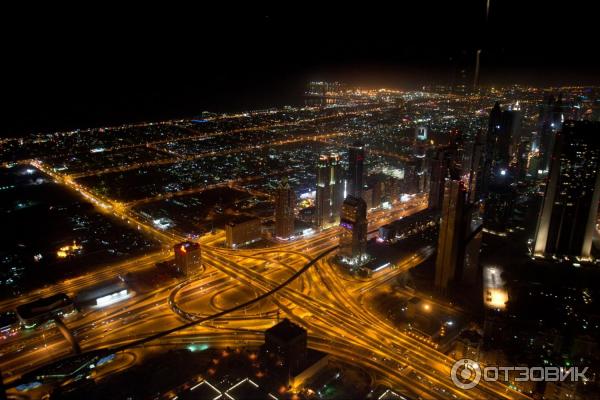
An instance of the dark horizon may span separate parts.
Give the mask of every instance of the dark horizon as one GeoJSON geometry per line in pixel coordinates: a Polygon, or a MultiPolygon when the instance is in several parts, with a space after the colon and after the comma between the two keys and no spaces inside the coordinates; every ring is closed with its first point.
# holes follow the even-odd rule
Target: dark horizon
{"type": "Polygon", "coordinates": [[[600,84],[600,61],[587,42],[594,36],[592,14],[585,3],[566,9],[549,3],[521,4],[516,1],[492,1],[487,21],[484,1],[472,1],[462,5],[409,3],[397,9],[369,10],[363,14],[326,11],[296,12],[268,9],[237,13],[210,8],[175,14],[160,10],[154,15],[100,12],[77,19],[53,18],[23,14],[8,29],[14,39],[7,47],[8,72],[4,74],[4,95],[8,102],[0,136],[10,137],[39,132],[47,132],[194,116],[206,110],[216,112],[240,111],[302,103],[302,92],[308,80],[335,80],[363,86],[384,86],[411,90],[429,84],[451,84],[456,81],[457,71],[466,67],[470,78],[475,62],[475,51],[482,48],[480,85],[505,85],[515,83],[543,86],[600,84]]]}

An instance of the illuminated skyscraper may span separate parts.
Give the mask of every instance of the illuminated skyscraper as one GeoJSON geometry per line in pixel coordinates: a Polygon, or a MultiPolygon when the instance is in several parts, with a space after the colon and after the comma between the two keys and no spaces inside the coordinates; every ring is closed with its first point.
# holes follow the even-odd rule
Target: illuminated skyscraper
{"type": "Polygon", "coordinates": [[[479,208],[477,203],[470,203],[467,188],[463,181],[448,178],[445,182],[443,202],[438,241],[438,249],[436,261],[435,278],[434,284],[439,291],[446,292],[451,283],[460,282],[472,285],[477,281],[479,262],[479,252],[481,240],[481,221],[479,217],[479,208]]]}
{"type": "Polygon", "coordinates": [[[458,260],[460,228],[465,206],[466,198],[466,191],[462,181],[447,179],[445,184],[441,218],[438,242],[438,251],[436,260],[435,279],[435,287],[439,290],[444,291],[447,289],[449,282],[453,280],[457,266],[458,260]]]}
{"type": "Polygon", "coordinates": [[[428,127],[426,126],[419,126],[415,128],[415,137],[413,143],[413,155],[417,158],[421,159],[425,158],[426,154],[427,147],[428,127]]]}
{"type": "Polygon", "coordinates": [[[449,144],[443,148],[438,149],[434,157],[428,161],[430,182],[429,183],[429,208],[441,210],[444,196],[444,190],[446,178],[462,181],[470,195],[469,202],[474,202],[477,198],[476,193],[480,196],[481,186],[481,182],[483,174],[481,174],[483,154],[483,136],[481,132],[478,132],[475,137],[468,140],[464,139],[462,134],[458,131],[451,132],[451,140],[449,144]]]}
{"type": "MultiPolygon", "coordinates": [[[[540,107],[540,111],[538,123],[539,135],[539,145],[540,157],[539,168],[546,173],[549,171],[551,162],[551,156],[554,146],[556,133],[561,129],[564,109],[563,108],[562,95],[559,95],[558,100],[555,100],[554,96],[550,95],[544,101],[540,107]]],[[[538,146],[537,142],[534,147],[538,146]]]]}
{"type": "Polygon", "coordinates": [[[316,224],[320,227],[324,227],[335,223],[339,216],[343,195],[343,178],[339,155],[335,154],[329,155],[321,155],[317,167],[316,207],[316,224]]]}
{"type": "Polygon", "coordinates": [[[198,271],[201,265],[201,249],[199,244],[187,241],[174,245],[175,265],[179,272],[183,273],[185,276],[189,276],[198,271]]]}
{"type": "Polygon", "coordinates": [[[368,258],[366,253],[367,235],[368,226],[366,204],[362,198],[349,196],[343,201],[340,223],[342,230],[340,241],[339,257],[344,262],[351,265],[362,265],[368,258]]]}
{"type": "MultiPolygon", "coordinates": [[[[510,162],[510,153],[513,137],[517,137],[520,130],[520,112],[511,110],[502,111],[499,123],[493,127],[492,131],[491,142],[489,151],[491,155],[492,169],[507,168],[510,162]]],[[[495,120],[496,115],[492,116],[495,120]]]]}
{"type": "Polygon", "coordinates": [[[512,212],[514,198],[513,181],[510,168],[512,143],[515,138],[520,138],[520,123],[521,115],[518,109],[501,111],[499,103],[496,103],[490,114],[488,134],[486,145],[482,194],[485,198],[484,224],[488,230],[501,233],[506,231],[512,212]]]}
{"type": "Polygon", "coordinates": [[[292,237],[294,233],[294,221],[295,217],[294,213],[295,205],[295,194],[289,185],[287,178],[283,178],[275,192],[275,237],[286,239],[292,237]]]}
{"type": "Polygon", "coordinates": [[[491,179],[492,170],[493,168],[498,139],[501,131],[501,121],[502,113],[499,102],[496,102],[490,113],[488,125],[488,129],[485,142],[484,163],[481,192],[484,197],[488,190],[491,179]]]}
{"type": "Polygon", "coordinates": [[[364,146],[361,142],[357,141],[349,147],[349,181],[350,189],[349,194],[361,199],[364,185],[364,178],[365,172],[364,168],[365,152],[364,146]]]}
{"type": "Polygon", "coordinates": [[[479,200],[481,188],[482,174],[483,151],[484,153],[483,132],[477,132],[474,138],[463,144],[462,155],[462,159],[460,163],[460,169],[454,172],[464,183],[469,194],[469,201],[474,202],[479,200]]]}
{"type": "Polygon", "coordinates": [[[590,259],[593,233],[595,229],[600,193],[600,122],[582,121],[565,121],[560,132],[556,134],[555,146],[552,155],[548,182],[538,222],[533,252],[535,256],[575,257],[590,259]]]}
{"type": "Polygon", "coordinates": [[[531,150],[531,140],[528,138],[522,138],[520,142],[517,151],[516,158],[517,164],[516,162],[518,177],[518,181],[524,181],[527,177],[528,172],[535,162],[534,156],[531,150]]]}
{"type": "Polygon", "coordinates": [[[502,234],[506,233],[512,214],[514,205],[515,195],[514,189],[511,185],[512,178],[508,169],[500,169],[488,187],[488,192],[485,200],[484,223],[487,230],[502,234]]]}
{"type": "Polygon", "coordinates": [[[426,141],[428,137],[428,127],[426,126],[417,126],[415,129],[415,141],[426,141]]]}
{"type": "Polygon", "coordinates": [[[443,201],[445,179],[448,174],[448,161],[446,158],[446,152],[443,150],[439,150],[434,158],[430,162],[430,182],[428,202],[429,209],[441,209],[443,201]]]}
{"type": "Polygon", "coordinates": [[[518,104],[511,109],[503,111],[501,125],[503,138],[504,137],[508,138],[509,142],[509,156],[507,159],[507,165],[511,162],[513,158],[516,159],[519,145],[521,141],[521,136],[522,114],[518,104]]]}

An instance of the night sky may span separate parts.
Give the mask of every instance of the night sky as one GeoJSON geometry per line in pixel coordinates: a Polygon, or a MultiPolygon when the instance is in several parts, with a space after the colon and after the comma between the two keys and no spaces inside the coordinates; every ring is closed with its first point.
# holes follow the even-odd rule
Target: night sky
{"type": "Polygon", "coordinates": [[[337,80],[368,86],[390,86],[408,89],[431,83],[449,84],[456,79],[456,71],[464,66],[473,67],[475,49],[483,48],[481,84],[527,83],[538,85],[566,84],[600,84],[600,62],[597,49],[598,33],[594,28],[598,21],[589,2],[492,0],[489,19],[486,24],[486,5],[484,1],[398,2],[396,7],[345,2],[337,9],[316,4],[298,3],[291,8],[237,8],[233,6],[214,8],[202,6],[174,11],[161,8],[113,9],[103,8],[77,9],[37,8],[31,5],[6,16],[8,21],[3,26],[4,50],[2,94],[8,105],[4,107],[0,136],[18,136],[25,133],[117,124],[124,122],[194,116],[203,111],[233,111],[301,103],[301,93],[309,79],[337,80]]]}

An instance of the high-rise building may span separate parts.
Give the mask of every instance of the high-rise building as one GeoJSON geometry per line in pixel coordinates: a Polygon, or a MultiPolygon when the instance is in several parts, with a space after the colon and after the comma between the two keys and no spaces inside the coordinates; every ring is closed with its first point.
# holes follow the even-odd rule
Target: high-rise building
{"type": "Polygon", "coordinates": [[[429,160],[425,157],[425,153],[423,153],[423,157],[416,159],[417,163],[416,168],[417,193],[422,193],[426,192],[429,188],[429,174],[427,173],[429,169],[429,160]]]}
{"type": "Polygon", "coordinates": [[[393,177],[387,177],[383,183],[383,200],[392,203],[398,200],[399,194],[400,185],[401,181],[393,177]]]}
{"type": "Polygon", "coordinates": [[[465,184],[470,195],[469,201],[472,202],[479,200],[479,194],[482,177],[481,173],[484,149],[483,136],[482,132],[478,132],[474,139],[464,144],[463,157],[461,164],[461,169],[458,174],[460,178],[465,184]]]}
{"type": "Polygon", "coordinates": [[[286,379],[297,374],[305,368],[307,361],[307,330],[293,323],[286,318],[277,324],[265,331],[265,342],[262,347],[262,351],[268,362],[274,365],[280,366],[285,371],[286,379]]]}
{"type": "Polygon", "coordinates": [[[357,141],[349,147],[349,182],[350,190],[348,193],[356,197],[361,198],[364,184],[365,169],[364,171],[365,150],[364,145],[359,141],[357,141]]]}
{"type": "Polygon", "coordinates": [[[554,149],[552,156],[548,182],[538,222],[533,250],[534,256],[575,257],[586,260],[590,258],[593,233],[595,229],[600,193],[600,123],[589,121],[565,121],[560,132],[556,134],[554,149]]]}
{"type": "Polygon", "coordinates": [[[434,284],[439,291],[446,292],[449,286],[456,281],[472,285],[476,282],[479,268],[479,252],[481,240],[481,224],[478,203],[470,203],[467,187],[462,180],[448,178],[445,182],[443,204],[439,232],[434,284]]]}
{"type": "Polygon", "coordinates": [[[334,154],[328,155],[321,155],[318,162],[317,169],[316,208],[316,226],[323,227],[336,223],[339,217],[341,205],[343,198],[343,179],[342,168],[339,155],[334,154]]]}
{"type": "Polygon", "coordinates": [[[527,177],[532,165],[532,158],[533,154],[531,150],[531,140],[526,138],[522,138],[517,151],[517,176],[519,181],[524,181],[527,177]]]}
{"type": "Polygon", "coordinates": [[[419,188],[421,181],[422,176],[421,171],[420,160],[415,159],[408,160],[404,164],[404,179],[400,182],[402,182],[402,193],[407,193],[414,194],[419,193],[419,188]]]}
{"type": "Polygon", "coordinates": [[[443,150],[439,150],[434,158],[430,162],[430,185],[429,190],[428,205],[430,209],[441,209],[443,200],[445,179],[448,174],[448,163],[446,157],[446,152],[443,150]]]}
{"type": "Polygon", "coordinates": [[[330,163],[330,185],[333,201],[333,213],[336,218],[338,218],[341,211],[341,206],[343,202],[344,198],[344,191],[345,175],[342,164],[340,155],[336,153],[332,153],[329,155],[330,163]]]}
{"type": "Polygon", "coordinates": [[[316,216],[316,206],[311,206],[300,209],[298,213],[298,217],[301,221],[306,223],[309,224],[315,224],[317,223],[316,216]]]}
{"type": "Polygon", "coordinates": [[[490,113],[487,133],[485,142],[484,163],[481,191],[482,195],[485,195],[488,191],[489,186],[494,163],[498,149],[499,138],[501,131],[501,125],[502,111],[498,102],[496,102],[490,113]]]}
{"type": "Polygon", "coordinates": [[[340,224],[342,231],[340,239],[339,257],[345,263],[351,265],[362,265],[368,258],[366,251],[368,224],[367,219],[367,207],[365,201],[361,198],[352,196],[348,196],[343,203],[340,224]]]}
{"type": "Polygon", "coordinates": [[[370,187],[365,187],[362,193],[362,197],[365,202],[367,210],[369,210],[373,208],[373,189],[370,187]]]}
{"type": "Polygon", "coordinates": [[[509,227],[509,223],[513,212],[515,197],[515,192],[510,183],[512,179],[508,169],[502,169],[494,176],[492,181],[488,187],[488,192],[485,199],[484,220],[484,225],[487,230],[500,234],[504,234],[509,227]]]}
{"type": "Polygon", "coordinates": [[[376,208],[380,207],[382,203],[383,193],[383,183],[380,176],[374,176],[369,179],[370,181],[368,185],[372,190],[372,208],[376,208]]]}
{"type": "MultiPolygon", "coordinates": [[[[501,128],[501,124],[502,112],[499,102],[496,102],[490,112],[488,124],[488,141],[496,141],[499,134],[501,128]]],[[[486,149],[493,149],[493,146],[487,146],[486,149]]]]}
{"type": "Polygon", "coordinates": [[[458,130],[451,133],[451,142],[446,146],[437,150],[433,158],[428,160],[429,178],[429,182],[425,187],[429,187],[429,208],[434,209],[441,210],[444,193],[444,189],[446,178],[448,178],[462,181],[470,195],[469,202],[475,202],[481,194],[481,183],[483,174],[481,173],[484,147],[483,140],[483,135],[480,131],[473,137],[467,140],[463,136],[458,130]]]}
{"type": "Polygon", "coordinates": [[[485,205],[484,222],[487,229],[495,232],[502,233],[506,231],[512,211],[512,204],[514,200],[514,193],[510,166],[511,160],[511,149],[514,138],[520,138],[520,123],[521,115],[519,109],[501,111],[499,103],[496,103],[490,114],[488,134],[486,145],[482,187],[482,194],[485,199],[485,205]]]}
{"type": "Polygon", "coordinates": [[[287,179],[288,178],[283,178],[276,190],[275,197],[275,236],[284,239],[288,239],[294,235],[294,225],[295,213],[294,215],[296,197],[294,192],[291,188],[287,179]]]}
{"type": "Polygon", "coordinates": [[[197,243],[187,241],[174,245],[175,262],[175,266],[179,272],[187,276],[189,276],[198,271],[201,265],[201,249],[199,244],[197,243]]]}
{"type": "Polygon", "coordinates": [[[553,95],[546,97],[540,107],[539,120],[538,118],[539,143],[534,143],[533,147],[539,148],[540,154],[539,169],[546,173],[550,170],[551,157],[554,147],[556,134],[561,128],[564,117],[564,109],[561,94],[556,100],[553,95]]]}
{"type": "Polygon", "coordinates": [[[453,280],[457,268],[458,258],[460,229],[466,201],[466,190],[463,183],[458,180],[446,179],[445,184],[443,202],[438,241],[438,245],[435,274],[435,287],[443,291],[447,289],[449,282],[453,280]]]}
{"type": "Polygon", "coordinates": [[[600,121],[600,98],[596,98],[593,102],[590,109],[589,119],[593,121],[600,121]]]}
{"type": "Polygon", "coordinates": [[[241,246],[253,243],[261,239],[261,222],[259,218],[241,216],[232,221],[228,222],[225,227],[226,239],[226,243],[227,247],[235,248],[241,246]]]}
{"type": "Polygon", "coordinates": [[[518,149],[521,139],[522,114],[518,103],[509,110],[503,111],[502,115],[501,126],[502,132],[501,137],[509,139],[509,156],[507,160],[507,164],[517,157],[518,149]]]}
{"type": "Polygon", "coordinates": [[[495,127],[494,132],[497,134],[493,138],[493,144],[491,149],[492,153],[492,168],[508,168],[511,158],[511,144],[514,136],[519,136],[520,124],[520,115],[519,111],[505,110],[501,113],[500,128],[495,127]]]}
{"type": "Polygon", "coordinates": [[[415,129],[415,141],[426,141],[428,137],[428,127],[426,126],[417,126],[415,129]]]}
{"type": "Polygon", "coordinates": [[[427,146],[428,129],[427,126],[417,126],[415,129],[415,137],[413,143],[413,155],[417,158],[423,158],[426,156],[427,146]]]}

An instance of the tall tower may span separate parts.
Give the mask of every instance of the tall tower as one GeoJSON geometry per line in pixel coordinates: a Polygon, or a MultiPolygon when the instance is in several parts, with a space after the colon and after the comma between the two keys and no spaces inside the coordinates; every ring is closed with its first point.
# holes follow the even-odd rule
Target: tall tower
{"type": "Polygon", "coordinates": [[[344,198],[344,182],[345,178],[340,155],[336,153],[331,153],[329,157],[330,161],[330,178],[331,196],[333,200],[333,213],[335,218],[338,219],[341,212],[341,208],[344,198]]]}
{"type": "Polygon", "coordinates": [[[355,141],[349,148],[349,179],[350,189],[349,194],[350,194],[361,199],[364,183],[364,177],[365,173],[364,168],[365,151],[364,146],[360,141],[355,141]]]}
{"type": "Polygon", "coordinates": [[[540,111],[538,123],[539,135],[540,139],[539,141],[540,159],[539,168],[547,174],[550,168],[551,159],[556,139],[557,132],[561,129],[564,116],[564,109],[561,95],[556,99],[551,95],[544,99],[544,101],[540,107],[540,111]]]}
{"type": "Polygon", "coordinates": [[[283,178],[276,190],[275,199],[276,202],[275,207],[275,236],[283,239],[287,239],[293,236],[294,232],[294,222],[295,214],[294,216],[295,202],[295,194],[290,186],[287,178],[283,178]]]}
{"type": "Polygon", "coordinates": [[[476,282],[479,262],[478,257],[481,240],[481,223],[478,211],[478,204],[469,202],[469,195],[465,183],[461,180],[447,178],[445,182],[443,202],[439,234],[434,283],[437,290],[444,294],[453,282],[460,281],[471,285],[476,282]]]}
{"type": "Polygon", "coordinates": [[[467,151],[465,153],[469,161],[464,163],[463,179],[467,185],[467,189],[469,192],[469,202],[476,202],[480,200],[480,194],[483,177],[482,170],[483,166],[482,163],[484,156],[484,151],[483,132],[478,131],[473,142],[469,144],[467,151]]]}
{"type": "Polygon", "coordinates": [[[509,156],[508,161],[515,159],[518,152],[518,148],[521,141],[521,136],[522,114],[518,104],[508,110],[504,111],[502,114],[502,120],[501,124],[503,133],[502,136],[508,138],[509,142],[509,156]]]}
{"type": "Polygon", "coordinates": [[[428,207],[431,209],[441,209],[443,202],[444,189],[445,179],[448,174],[448,162],[446,158],[446,151],[440,149],[430,163],[430,182],[428,202],[428,207]]]}
{"type": "Polygon", "coordinates": [[[512,179],[509,167],[511,158],[510,153],[512,137],[518,137],[520,130],[520,114],[518,110],[511,110],[501,111],[499,103],[496,103],[490,114],[488,133],[486,145],[482,193],[485,197],[485,209],[484,220],[487,229],[498,232],[505,232],[511,214],[514,197],[513,189],[511,185],[512,179]]]}
{"type": "Polygon", "coordinates": [[[342,230],[340,241],[339,255],[342,261],[352,266],[363,264],[367,257],[366,251],[368,224],[367,219],[366,202],[361,198],[349,196],[343,201],[340,223],[342,230]]]}
{"type": "Polygon", "coordinates": [[[488,123],[488,129],[485,142],[484,167],[482,179],[482,185],[481,190],[482,194],[487,193],[491,178],[492,167],[495,156],[495,150],[501,128],[501,119],[502,113],[499,102],[496,102],[490,113],[488,123]]]}
{"type": "Polygon", "coordinates": [[[554,149],[552,155],[548,182],[538,222],[533,252],[535,256],[574,257],[585,260],[590,259],[593,234],[596,222],[600,192],[600,122],[582,121],[565,121],[561,131],[557,133],[554,149]]]}
{"type": "Polygon", "coordinates": [[[343,195],[343,178],[339,155],[335,154],[329,155],[321,155],[318,162],[317,169],[316,208],[316,226],[323,227],[335,223],[339,216],[343,195]]]}
{"type": "Polygon", "coordinates": [[[438,290],[444,291],[447,289],[449,282],[453,281],[458,262],[459,243],[460,229],[464,211],[466,199],[466,191],[463,183],[459,180],[455,180],[447,179],[445,184],[442,211],[438,241],[438,251],[436,260],[435,277],[435,285],[438,290]]]}

